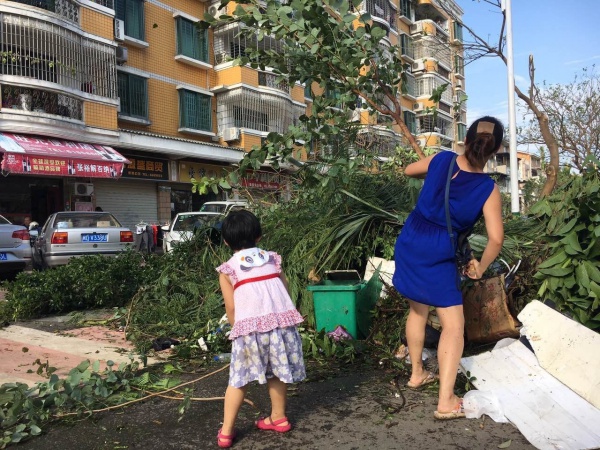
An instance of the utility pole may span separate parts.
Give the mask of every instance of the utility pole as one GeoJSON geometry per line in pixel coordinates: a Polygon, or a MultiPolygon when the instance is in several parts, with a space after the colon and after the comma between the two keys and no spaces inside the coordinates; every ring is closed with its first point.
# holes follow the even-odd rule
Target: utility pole
{"type": "Polygon", "coordinates": [[[514,61],[512,31],[512,9],[511,0],[502,0],[502,9],[505,15],[506,21],[506,39],[507,61],[508,97],[509,117],[509,137],[510,171],[511,203],[511,210],[514,215],[520,214],[520,210],[518,174],[518,162],[516,144],[516,117],[514,73],[514,61]]]}

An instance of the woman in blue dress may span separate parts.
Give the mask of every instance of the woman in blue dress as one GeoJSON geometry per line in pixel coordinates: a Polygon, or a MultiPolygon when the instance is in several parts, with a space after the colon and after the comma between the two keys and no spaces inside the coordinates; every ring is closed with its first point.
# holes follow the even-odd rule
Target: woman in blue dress
{"type": "MultiPolygon", "coordinates": [[[[398,292],[408,298],[410,309],[406,326],[407,343],[412,364],[412,372],[407,387],[415,389],[436,381],[438,376],[424,369],[422,359],[426,325],[430,306],[434,306],[441,323],[442,330],[438,348],[439,376],[439,397],[434,417],[438,419],[452,419],[464,416],[462,400],[454,394],[454,389],[458,368],[464,345],[464,318],[458,271],[455,262],[455,254],[448,232],[445,210],[445,189],[450,166],[454,153],[443,151],[406,166],[405,173],[409,177],[426,178],[415,208],[406,221],[395,245],[395,269],[393,283],[398,292]]],[[[488,237],[488,241],[480,261],[471,260],[467,275],[478,280],[500,252],[504,237],[501,209],[501,194],[494,182],[483,170],[487,162],[500,148],[503,138],[503,124],[495,118],[487,116],[477,120],[469,127],[465,140],[465,153],[456,158],[450,188],[449,205],[452,228],[455,235],[472,226],[483,214],[488,237]]]]}

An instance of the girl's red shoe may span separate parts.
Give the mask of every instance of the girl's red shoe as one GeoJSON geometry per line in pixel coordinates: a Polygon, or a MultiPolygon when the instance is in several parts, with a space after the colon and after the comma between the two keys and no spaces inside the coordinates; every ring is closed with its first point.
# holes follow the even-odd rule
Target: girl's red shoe
{"type": "Polygon", "coordinates": [[[292,427],[290,422],[288,421],[287,417],[284,417],[275,421],[273,421],[269,416],[268,418],[271,423],[267,423],[265,418],[261,418],[256,422],[257,428],[264,430],[272,430],[277,432],[284,433],[290,431],[292,427]],[[289,422],[286,425],[281,425],[285,422],[289,422]]]}

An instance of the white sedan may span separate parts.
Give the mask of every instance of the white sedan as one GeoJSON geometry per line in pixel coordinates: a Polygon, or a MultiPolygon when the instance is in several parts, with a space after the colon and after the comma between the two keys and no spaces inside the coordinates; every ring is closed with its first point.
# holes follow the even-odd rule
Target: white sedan
{"type": "Polygon", "coordinates": [[[178,213],[171,224],[161,227],[164,233],[163,238],[163,248],[164,252],[171,252],[175,246],[181,242],[192,239],[194,231],[199,228],[217,223],[223,215],[219,213],[203,212],[186,212],[184,213],[178,213]]]}

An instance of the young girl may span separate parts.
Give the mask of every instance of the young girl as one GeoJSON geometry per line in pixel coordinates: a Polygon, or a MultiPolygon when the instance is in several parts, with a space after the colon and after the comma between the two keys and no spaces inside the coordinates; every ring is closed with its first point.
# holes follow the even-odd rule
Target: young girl
{"type": "Polygon", "coordinates": [[[227,316],[232,328],[229,339],[233,341],[229,381],[225,396],[223,425],[218,433],[217,440],[219,447],[226,448],[231,447],[235,437],[234,424],[244,399],[248,383],[256,380],[261,384],[267,384],[272,406],[270,416],[256,421],[258,429],[284,433],[292,428],[286,416],[286,383],[299,382],[305,378],[301,339],[296,327],[303,319],[292,302],[287,289],[287,281],[281,269],[281,256],[274,252],[268,252],[256,247],[262,233],[260,223],[256,216],[247,210],[232,211],[223,221],[222,230],[223,241],[235,252],[230,259],[216,269],[220,274],[220,285],[224,299],[227,316]]]}

